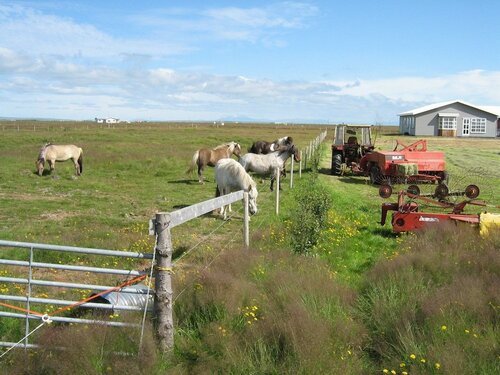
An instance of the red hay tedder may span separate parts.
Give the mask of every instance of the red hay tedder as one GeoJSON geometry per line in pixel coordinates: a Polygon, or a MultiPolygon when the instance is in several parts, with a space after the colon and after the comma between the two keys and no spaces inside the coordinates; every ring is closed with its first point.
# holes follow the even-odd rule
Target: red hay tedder
{"type": "MultiPolygon", "coordinates": [[[[438,184],[433,194],[420,194],[420,189],[415,185],[409,186],[407,190],[403,190],[398,193],[398,201],[393,203],[382,203],[381,225],[385,225],[388,211],[393,211],[391,223],[394,232],[408,232],[418,230],[430,225],[449,221],[456,222],[463,222],[476,225],[483,224],[486,226],[494,226],[498,227],[500,224],[500,216],[493,214],[470,214],[464,213],[466,205],[487,206],[484,201],[475,200],[479,195],[479,188],[475,185],[469,185],[462,191],[450,192],[448,188],[445,184],[438,184]],[[426,203],[439,209],[447,210],[449,212],[444,213],[434,212],[421,212],[418,201],[426,203]],[[458,203],[451,203],[448,198],[453,196],[462,196],[468,198],[458,203]]],[[[379,195],[383,198],[389,198],[392,194],[392,187],[388,185],[382,185],[379,189],[379,195]]]]}

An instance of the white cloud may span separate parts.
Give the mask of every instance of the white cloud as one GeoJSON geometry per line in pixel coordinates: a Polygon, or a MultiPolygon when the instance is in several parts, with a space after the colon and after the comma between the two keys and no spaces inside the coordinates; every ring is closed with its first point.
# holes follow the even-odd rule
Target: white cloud
{"type": "Polygon", "coordinates": [[[116,67],[89,67],[75,63],[66,63],[53,59],[38,59],[35,64],[24,56],[4,48],[0,50],[0,65],[4,73],[10,70],[0,86],[0,96],[7,112],[3,116],[40,116],[72,118],[91,118],[104,114],[119,117],[173,120],[203,119],[208,120],[222,118],[229,115],[272,120],[310,120],[395,123],[399,112],[426,104],[454,99],[460,99],[479,105],[498,105],[500,98],[497,88],[500,84],[500,71],[469,71],[441,77],[398,77],[390,79],[343,81],[279,81],[267,79],[256,79],[245,76],[228,76],[194,72],[183,72],[168,68],[130,70],[116,67]],[[32,63],[33,69],[24,69],[32,63]]]}
{"type": "Polygon", "coordinates": [[[28,54],[36,56],[54,55],[66,58],[88,58],[101,60],[131,55],[158,56],[174,55],[187,52],[190,48],[174,43],[169,43],[164,40],[152,38],[130,38],[126,40],[108,34],[101,31],[93,25],[78,23],[71,19],[52,15],[20,6],[0,6],[0,46],[9,49],[23,51],[28,54]]]}
{"type": "Polygon", "coordinates": [[[437,77],[401,77],[373,80],[358,80],[357,84],[352,86],[347,86],[339,92],[343,95],[351,95],[360,97],[364,97],[375,94],[381,94],[391,99],[412,102],[438,102],[456,99],[461,99],[470,101],[475,104],[494,105],[500,103],[500,71],[492,71],[474,70],[437,77]]]}

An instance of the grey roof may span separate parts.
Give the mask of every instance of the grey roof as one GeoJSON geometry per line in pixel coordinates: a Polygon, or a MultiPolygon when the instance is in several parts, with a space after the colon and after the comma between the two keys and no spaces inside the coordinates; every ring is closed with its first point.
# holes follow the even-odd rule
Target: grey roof
{"type": "Polygon", "coordinates": [[[500,117],[500,106],[479,106],[468,103],[461,100],[453,100],[451,101],[432,104],[418,108],[398,114],[398,116],[416,115],[443,107],[447,106],[454,103],[459,103],[471,107],[476,108],[481,110],[495,115],[500,117]]]}

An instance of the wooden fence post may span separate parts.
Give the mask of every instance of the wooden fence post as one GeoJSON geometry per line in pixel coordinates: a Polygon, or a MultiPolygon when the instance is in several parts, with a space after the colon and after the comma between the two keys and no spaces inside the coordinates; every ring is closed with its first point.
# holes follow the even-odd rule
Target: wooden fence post
{"type": "Polygon", "coordinates": [[[291,161],[290,178],[290,188],[293,188],[293,181],[294,165],[294,159],[292,156],[291,161]]]}
{"type": "Polygon", "coordinates": [[[276,215],[280,214],[279,213],[279,193],[280,175],[280,171],[279,167],[277,168],[276,169],[275,187],[276,191],[276,215]]]}
{"type": "Polygon", "coordinates": [[[249,195],[248,191],[245,191],[243,195],[244,211],[244,224],[243,228],[244,234],[244,242],[245,248],[249,249],[249,210],[248,206],[249,200],[249,195]]]}
{"type": "Polygon", "coordinates": [[[302,174],[302,157],[299,162],[299,178],[301,178],[302,174]]]}
{"type": "Polygon", "coordinates": [[[172,264],[171,263],[173,250],[169,225],[171,220],[169,213],[158,213],[156,216],[155,230],[157,237],[155,249],[156,253],[155,282],[155,289],[154,310],[156,333],[159,341],[160,351],[166,352],[173,348],[174,342],[174,330],[172,312],[173,293],[171,279],[172,264]]]}

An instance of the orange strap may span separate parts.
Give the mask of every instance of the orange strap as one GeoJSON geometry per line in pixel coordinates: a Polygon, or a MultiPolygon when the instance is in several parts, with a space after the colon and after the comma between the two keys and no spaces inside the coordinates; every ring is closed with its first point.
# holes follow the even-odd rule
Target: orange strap
{"type": "Polygon", "coordinates": [[[75,307],[92,300],[98,297],[113,291],[117,290],[146,278],[146,275],[142,275],[135,278],[125,282],[124,283],[120,285],[101,292],[94,295],[78,302],[74,303],[74,304],[63,307],[51,313],[51,317],[57,314],[66,310],[68,310],[75,307]]]}
{"type": "MultiPolygon", "coordinates": [[[[101,292],[85,299],[77,302],[73,304],[63,307],[53,312],[50,316],[53,316],[64,311],[75,307],[92,300],[98,297],[108,293],[122,288],[142,280],[148,276],[146,275],[142,275],[127,281],[117,286],[101,292]]],[[[20,311],[31,314],[39,316],[44,316],[45,314],[40,313],[29,310],[16,306],[0,302],[0,305],[20,311]]]]}
{"type": "Polygon", "coordinates": [[[0,302],[0,305],[3,306],[20,311],[34,315],[41,316],[45,315],[31,310],[29,310],[16,306],[0,302]]]}

